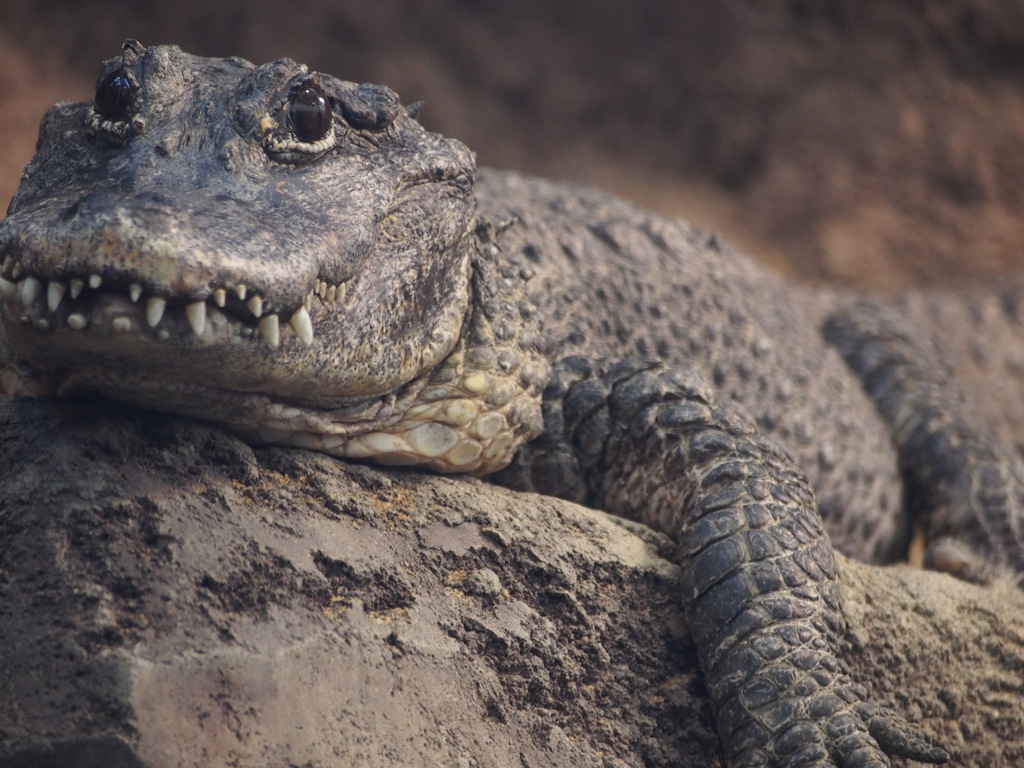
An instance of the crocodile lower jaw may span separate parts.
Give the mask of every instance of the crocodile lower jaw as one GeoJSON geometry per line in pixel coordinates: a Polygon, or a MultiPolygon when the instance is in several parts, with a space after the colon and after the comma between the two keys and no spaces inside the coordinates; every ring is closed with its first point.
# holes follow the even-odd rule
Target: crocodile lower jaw
{"type": "Polygon", "coordinates": [[[21,361],[0,370],[0,386],[9,394],[39,396],[93,393],[121,402],[216,422],[254,443],[282,445],[315,450],[339,457],[395,466],[417,466],[438,472],[486,474],[507,465],[522,437],[509,382],[500,382],[487,373],[471,370],[447,384],[428,386],[428,380],[415,381],[399,392],[327,408],[278,401],[263,393],[238,391],[151,376],[145,370],[87,366],[64,371],[37,371],[21,361]]]}
{"type": "MultiPolygon", "coordinates": [[[[518,443],[518,425],[508,416],[512,403],[500,402],[491,407],[477,396],[476,388],[490,386],[491,377],[479,372],[445,386],[425,386],[425,381],[414,382],[396,393],[358,401],[330,410],[277,401],[264,394],[225,390],[203,385],[154,379],[143,372],[101,368],[84,368],[65,374],[47,394],[96,393],[120,402],[210,420],[213,413],[218,415],[213,420],[255,444],[283,445],[315,450],[335,456],[393,466],[417,466],[443,473],[486,473],[507,465],[518,443]]],[[[25,386],[26,393],[40,395],[39,387],[25,386]]],[[[22,372],[31,377],[30,368],[22,372]]]]}

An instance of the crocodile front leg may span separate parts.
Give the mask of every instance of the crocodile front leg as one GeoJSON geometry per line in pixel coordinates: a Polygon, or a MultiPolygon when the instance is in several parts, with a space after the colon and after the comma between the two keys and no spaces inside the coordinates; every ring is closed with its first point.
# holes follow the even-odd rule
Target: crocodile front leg
{"type": "Polygon", "coordinates": [[[946,752],[927,743],[909,724],[869,700],[865,690],[853,681],[834,648],[844,625],[836,563],[808,483],[785,453],[761,437],[754,423],[728,404],[717,403],[700,377],[671,370],[659,363],[627,362],[599,368],[578,357],[557,364],[545,397],[545,434],[524,449],[514,465],[497,478],[501,482],[578,500],[646,523],[673,536],[679,543],[684,576],[684,596],[706,683],[716,711],[720,736],[731,767],[800,766],[863,768],[889,765],[887,753],[935,763],[948,761],[946,752]]]}

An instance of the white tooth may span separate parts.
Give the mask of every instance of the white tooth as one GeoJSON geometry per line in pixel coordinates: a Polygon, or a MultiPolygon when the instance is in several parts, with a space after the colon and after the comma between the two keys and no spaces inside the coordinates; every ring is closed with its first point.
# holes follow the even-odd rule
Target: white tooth
{"type": "Polygon", "coordinates": [[[288,323],[293,329],[298,337],[306,347],[310,346],[313,340],[313,329],[310,316],[305,308],[301,308],[294,313],[288,323]]]}
{"type": "Polygon", "coordinates": [[[18,285],[0,277],[0,300],[9,301],[15,297],[19,293],[18,285]]]}
{"type": "Polygon", "coordinates": [[[84,288],[84,282],[80,279],[72,279],[69,284],[70,290],[70,295],[72,299],[76,299],[81,293],[84,288]]]}
{"type": "Polygon", "coordinates": [[[112,330],[119,333],[128,333],[132,328],[132,323],[130,318],[126,316],[119,316],[112,319],[111,325],[112,330]]]}
{"type": "Polygon", "coordinates": [[[308,311],[312,305],[313,292],[307,293],[307,295],[303,303],[303,307],[308,311]]]}
{"type": "Polygon", "coordinates": [[[271,314],[263,318],[259,323],[259,331],[271,347],[277,347],[279,343],[279,320],[277,315],[271,314]]]}
{"type": "Polygon", "coordinates": [[[337,286],[331,285],[326,289],[325,294],[325,298],[329,301],[334,301],[336,297],[337,291],[337,286]]]}
{"type": "Polygon", "coordinates": [[[236,294],[237,294],[239,299],[244,301],[246,297],[247,293],[247,287],[243,284],[239,284],[235,289],[236,294]]]}
{"type": "Polygon", "coordinates": [[[258,318],[262,315],[263,309],[263,302],[261,297],[257,296],[253,296],[247,303],[248,310],[250,310],[254,317],[258,318]]]}
{"type": "Polygon", "coordinates": [[[72,313],[67,318],[67,325],[74,330],[81,330],[85,328],[88,322],[85,316],[79,313],[72,313]]]}
{"type": "Polygon", "coordinates": [[[88,279],[88,283],[89,287],[95,290],[99,288],[102,284],[102,277],[98,274],[91,274],[88,279]]]}
{"type": "Polygon", "coordinates": [[[55,312],[59,306],[66,291],[66,286],[57,281],[52,281],[48,283],[47,292],[47,299],[48,307],[50,312],[55,312]]]}
{"type": "Polygon", "coordinates": [[[38,298],[42,291],[42,283],[35,277],[30,276],[25,278],[21,283],[20,295],[23,306],[29,306],[38,298]]]}
{"type": "Polygon", "coordinates": [[[213,298],[216,305],[221,308],[225,307],[226,301],[226,293],[225,289],[221,288],[217,289],[213,292],[213,298]]]}
{"type": "Polygon", "coordinates": [[[5,274],[9,273],[12,269],[14,264],[14,257],[9,254],[5,257],[2,269],[2,273],[5,274]]]}
{"type": "Polygon", "coordinates": [[[339,301],[344,299],[347,293],[348,287],[348,283],[342,283],[337,286],[336,297],[339,301]]]}
{"type": "Polygon", "coordinates": [[[156,327],[162,318],[166,305],[166,300],[159,297],[154,297],[147,300],[146,313],[147,324],[152,328],[156,327]]]}
{"type": "Polygon", "coordinates": [[[23,266],[20,261],[16,261],[12,269],[11,274],[12,279],[16,280],[22,275],[24,271],[23,266]]]}
{"type": "Polygon", "coordinates": [[[132,302],[134,303],[138,301],[141,295],[142,291],[142,286],[133,282],[129,287],[129,295],[132,302]]]}
{"type": "Polygon", "coordinates": [[[48,318],[37,318],[34,323],[35,327],[40,330],[45,331],[49,330],[50,326],[48,318]]]}
{"type": "Polygon", "coordinates": [[[186,306],[185,313],[188,321],[193,331],[197,335],[201,335],[205,327],[206,317],[206,307],[204,301],[198,301],[186,306]]]}
{"type": "Polygon", "coordinates": [[[157,336],[160,341],[167,341],[170,337],[170,333],[165,329],[161,329],[157,332],[157,336]]]}

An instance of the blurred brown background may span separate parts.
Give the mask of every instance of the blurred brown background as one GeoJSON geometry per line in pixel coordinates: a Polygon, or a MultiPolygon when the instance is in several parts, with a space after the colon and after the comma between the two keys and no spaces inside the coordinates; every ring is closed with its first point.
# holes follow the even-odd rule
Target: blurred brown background
{"type": "Polygon", "coordinates": [[[461,138],[477,151],[480,163],[591,183],[721,232],[764,259],[810,279],[833,279],[886,290],[926,282],[983,281],[1017,269],[1024,224],[1024,4],[1017,0],[595,0],[376,0],[367,3],[302,0],[286,3],[219,1],[150,4],[101,0],[0,0],[0,205],[5,206],[31,153],[38,119],[48,105],[61,98],[90,99],[99,60],[116,55],[122,39],[131,35],[148,44],[173,42],[194,53],[243,56],[258,63],[286,55],[346,79],[387,83],[408,102],[424,99],[427,127],[461,138]]]}

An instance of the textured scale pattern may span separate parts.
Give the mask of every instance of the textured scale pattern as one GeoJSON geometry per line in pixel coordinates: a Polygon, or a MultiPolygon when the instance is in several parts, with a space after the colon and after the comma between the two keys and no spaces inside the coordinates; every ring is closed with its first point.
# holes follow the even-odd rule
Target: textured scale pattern
{"type": "Polygon", "coordinates": [[[683,573],[683,594],[707,687],[716,708],[720,734],[732,767],[803,766],[854,768],[889,765],[887,753],[938,763],[948,759],[944,751],[929,744],[913,727],[869,700],[865,689],[853,681],[835,651],[844,624],[836,561],[816,508],[813,491],[784,450],[759,436],[757,426],[734,407],[718,402],[699,376],[682,374],[653,361],[628,361],[601,369],[580,357],[561,361],[546,394],[546,429],[534,455],[528,445],[520,465],[506,471],[503,480],[553,494],[579,488],[572,476],[582,477],[592,490],[584,501],[656,527],[677,540],[683,573]]]}

